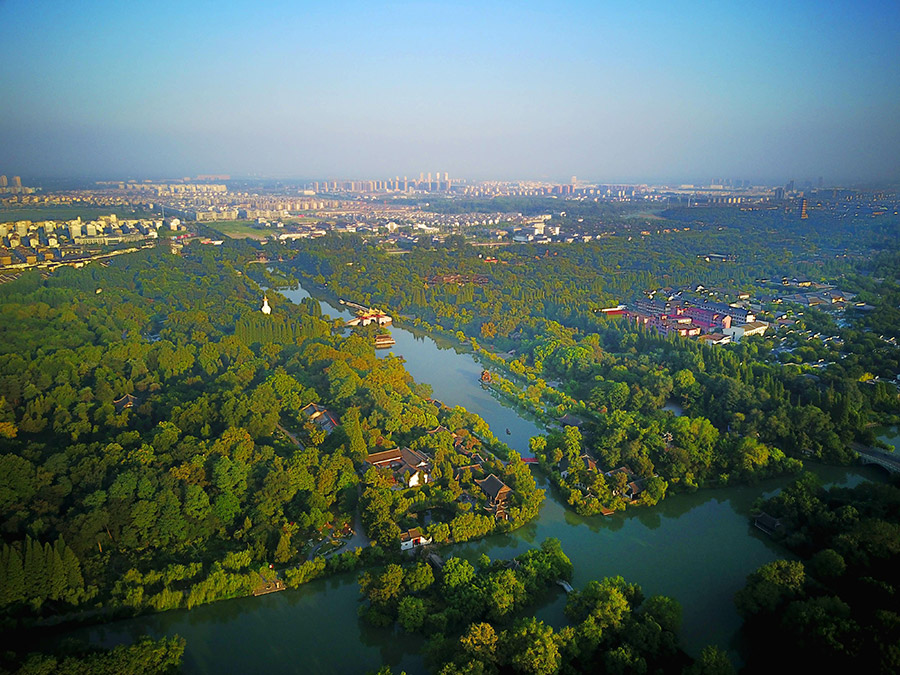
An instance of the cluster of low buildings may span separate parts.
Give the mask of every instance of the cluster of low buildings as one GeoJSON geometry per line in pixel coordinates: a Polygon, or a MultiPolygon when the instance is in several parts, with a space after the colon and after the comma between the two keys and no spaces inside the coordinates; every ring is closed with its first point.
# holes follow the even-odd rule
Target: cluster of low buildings
{"type": "MultiPolygon", "coordinates": [[[[369,454],[366,461],[368,465],[380,470],[390,477],[393,485],[397,489],[420,487],[432,481],[433,458],[423,452],[402,447],[383,450],[369,454]]],[[[473,481],[483,494],[485,510],[499,520],[508,520],[507,504],[513,490],[493,473],[486,475],[483,466],[485,460],[475,451],[467,448],[461,437],[453,433],[454,447],[457,452],[467,458],[467,464],[454,467],[454,479],[458,481],[467,471],[474,475],[483,475],[473,481]]],[[[473,496],[464,492],[459,499],[472,504],[476,502],[473,496]]],[[[428,433],[434,434],[448,429],[439,427],[428,433]]]]}
{"type": "Polygon", "coordinates": [[[754,335],[763,335],[770,325],[766,322],[758,321],[750,309],[739,306],[705,300],[671,300],[641,299],[628,306],[622,305],[602,310],[607,316],[625,316],[639,324],[655,330],[664,335],[674,334],[686,338],[695,338],[711,344],[725,344],[729,342],[738,342],[742,337],[754,335]]]}
{"type": "MultiPolygon", "coordinates": [[[[831,312],[839,313],[851,308],[866,309],[866,304],[855,300],[855,294],[841,290],[833,285],[795,278],[789,279],[785,278],[780,281],[780,285],[787,291],[776,294],[761,296],[761,300],[769,301],[776,304],[789,303],[831,312]]],[[[775,280],[759,280],[763,283],[775,284],[775,280]]]]}
{"type": "Polygon", "coordinates": [[[282,231],[271,235],[281,240],[297,239],[321,236],[331,232],[377,235],[380,244],[400,248],[415,246],[424,236],[428,241],[439,242],[450,233],[479,236],[498,241],[548,243],[552,241],[565,241],[560,236],[560,226],[545,223],[551,216],[528,217],[518,213],[472,214],[443,215],[413,209],[399,210],[360,209],[345,203],[346,208],[335,208],[315,214],[315,221],[305,222],[298,220],[289,223],[286,217],[256,219],[261,228],[274,228],[282,231]],[[322,219],[335,219],[333,223],[322,219]]]}
{"type": "MultiPolygon", "coordinates": [[[[620,497],[628,503],[636,503],[646,488],[648,479],[640,476],[632,471],[628,466],[624,465],[608,471],[603,471],[599,467],[596,459],[588,453],[584,453],[573,461],[568,457],[564,457],[556,464],[561,476],[565,481],[572,474],[584,471],[591,472],[601,472],[608,481],[614,481],[617,475],[625,476],[624,485],[621,489],[614,487],[612,493],[615,497],[620,497]]],[[[615,512],[607,507],[601,507],[600,514],[608,516],[615,512]]],[[[588,486],[577,482],[576,487],[584,491],[590,491],[588,486]]]]}
{"type": "Polygon", "coordinates": [[[112,181],[99,183],[93,189],[31,194],[24,189],[2,203],[16,207],[84,205],[93,206],[135,207],[176,216],[187,221],[208,222],[263,218],[267,219],[284,218],[293,213],[322,211],[341,208],[345,203],[339,200],[323,198],[308,190],[300,194],[261,194],[229,190],[225,184],[196,181],[168,182],[127,182],[112,181]]]}
{"type": "Polygon", "coordinates": [[[204,200],[192,199],[175,202],[169,201],[165,207],[170,211],[177,212],[188,220],[202,222],[261,219],[266,220],[287,218],[290,214],[305,211],[321,211],[340,207],[340,203],[334,200],[314,199],[287,199],[283,197],[255,196],[241,196],[230,193],[215,200],[204,200]],[[203,204],[202,201],[210,201],[210,204],[203,204]]]}
{"type": "MultiPolygon", "coordinates": [[[[465,274],[455,273],[453,274],[435,274],[431,275],[426,278],[426,284],[430,286],[449,284],[453,284],[461,286],[471,284],[478,286],[484,286],[490,281],[487,275],[475,273],[473,274],[465,274]]],[[[490,263],[497,262],[497,259],[489,257],[484,261],[490,263]]]]}
{"type": "MultiPolygon", "coordinates": [[[[369,453],[365,463],[389,476],[395,489],[401,489],[421,487],[431,481],[434,461],[427,453],[406,447],[397,447],[369,453]]],[[[508,519],[507,504],[513,490],[494,474],[490,474],[472,482],[483,492],[485,510],[499,520],[508,519]]],[[[459,480],[466,471],[476,475],[484,475],[483,465],[485,461],[476,451],[467,447],[464,438],[451,431],[455,451],[468,459],[467,465],[454,467],[454,479],[459,480]]],[[[315,403],[311,403],[301,409],[306,419],[327,434],[332,433],[340,424],[337,418],[325,407],[315,403]]],[[[406,550],[432,542],[417,529],[413,529],[401,534],[401,549],[406,550]]],[[[473,504],[477,501],[465,491],[459,499],[473,504]]],[[[449,432],[446,428],[440,426],[428,433],[449,432]]]]}
{"type": "Polygon", "coordinates": [[[85,257],[85,246],[100,245],[106,246],[157,240],[159,230],[164,227],[174,230],[184,229],[177,219],[118,219],[116,215],[112,214],[89,221],[84,221],[80,218],[67,221],[36,221],[24,220],[0,223],[0,267],[14,268],[65,261],[70,259],[85,257]]]}
{"type": "MultiPolygon", "coordinates": [[[[315,403],[310,403],[301,410],[310,422],[318,427],[327,434],[329,434],[339,427],[339,423],[336,417],[326,408],[315,403]]],[[[263,306],[267,306],[267,301],[263,306]]]]}
{"type": "Polygon", "coordinates": [[[417,487],[429,483],[432,467],[430,458],[424,454],[408,448],[396,448],[369,454],[366,462],[373,467],[391,470],[396,484],[408,487],[417,487]]]}

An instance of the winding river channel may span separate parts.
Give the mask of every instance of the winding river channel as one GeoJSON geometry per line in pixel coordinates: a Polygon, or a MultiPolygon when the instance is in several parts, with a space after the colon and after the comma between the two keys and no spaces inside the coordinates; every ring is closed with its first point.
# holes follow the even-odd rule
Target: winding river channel
{"type": "MultiPolygon", "coordinates": [[[[590,580],[618,574],[641,585],[646,595],[665,594],[678,600],[683,607],[682,644],[694,656],[708,643],[727,649],[737,663],[740,619],[732,603],[733,594],[743,586],[747,575],[761,565],[788,554],[750,526],[748,516],[753,501],[762,495],[771,495],[788,482],[786,477],[748,486],[738,486],[671,496],[653,508],[637,508],[609,517],[581,517],[566,509],[540,474],[537,478],[549,492],[537,519],[511,534],[494,536],[452,547],[442,553],[474,559],[484,553],[493,558],[510,558],[550,537],[557,537],[576,568],[572,584],[578,589],[590,580]]],[[[411,674],[425,672],[420,638],[397,631],[372,628],[359,621],[356,573],[311,582],[300,589],[254,598],[241,598],[185,610],[173,611],[74,630],[70,635],[108,646],[147,635],[157,637],[178,634],[188,640],[182,669],[188,673],[351,673],[373,671],[385,663],[411,674]]],[[[482,416],[496,435],[522,454],[528,454],[528,440],[543,431],[492,396],[477,381],[482,368],[472,355],[395,325],[390,329],[397,344],[389,351],[402,357],[415,380],[431,384],[434,397],[449,405],[460,405],[482,416]]],[[[865,479],[885,480],[878,468],[847,469],[809,465],[827,484],[854,485],[865,479]]],[[[554,588],[531,610],[541,619],[556,626],[563,625],[564,591],[554,588]]],[[[325,313],[350,319],[348,312],[321,299],[325,313]]],[[[301,288],[280,293],[296,303],[309,294],[301,288]]]]}

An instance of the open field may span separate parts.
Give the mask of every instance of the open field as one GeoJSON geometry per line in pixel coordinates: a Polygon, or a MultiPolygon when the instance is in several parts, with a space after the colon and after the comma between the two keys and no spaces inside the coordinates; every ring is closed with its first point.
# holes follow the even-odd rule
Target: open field
{"type": "Polygon", "coordinates": [[[642,211],[625,215],[622,218],[626,220],[634,219],[651,220],[667,220],[661,215],[662,209],[654,211],[642,211]]]}
{"type": "Polygon", "coordinates": [[[265,239],[267,235],[266,230],[254,227],[251,220],[238,220],[234,221],[226,221],[204,222],[203,225],[234,239],[250,238],[257,239],[265,239]]]}

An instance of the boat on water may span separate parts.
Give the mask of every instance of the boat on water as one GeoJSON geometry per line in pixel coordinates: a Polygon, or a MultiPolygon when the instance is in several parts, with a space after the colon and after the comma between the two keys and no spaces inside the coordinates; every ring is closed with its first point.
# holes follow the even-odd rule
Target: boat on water
{"type": "Polygon", "coordinates": [[[388,348],[394,346],[396,342],[391,335],[387,334],[379,334],[375,336],[375,340],[374,345],[376,349],[384,348],[388,348]]]}

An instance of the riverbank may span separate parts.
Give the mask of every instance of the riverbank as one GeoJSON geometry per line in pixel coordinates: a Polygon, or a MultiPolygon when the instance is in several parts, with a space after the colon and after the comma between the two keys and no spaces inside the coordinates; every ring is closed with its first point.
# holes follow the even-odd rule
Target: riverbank
{"type": "MultiPolygon", "coordinates": [[[[508,559],[552,536],[560,539],[576,570],[571,584],[579,589],[592,579],[620,575],[641,586],[647,595],[666,594],[682,604],[681,641],[687,652],[696,656],[706,644],[717,644],[728,650],[735,662],[739,656],[737,640],[741,622],[731,598],[745,584],[747,575],[765,563],[791,556],[751,525],[750,514],[755,500],[776,493],[789,479],[777,478],[750,485],[737,485],[672,495],[653,508],[631,510],[611,516],[579,517],[549,492],[537,518],[517,530],[447,547],[441,556],[458,555],[475,563],[483,552],[493,559],[508,559]]],[[[114,645],[145,634],[156,636],[179,634],[187,639],[183,670],[187,673],[254,672],[264,663],[268,673],[289,673],[301,669],[319,673],[367,672],[386,664],[412,675],[425,672],[421,640],[363,624],[357,617],[359,598],[355,572],[348,572],[313,580],[294,590],[144,616],[71,632],[98,644],[114,645]]],[[[403,358],[405,367],[417,381],[431,384],[433,397],[452,407],[459,404],[483,418],[495,435],[502,435],[511,448],[528,456],[528,439],[544,432],[534,421],[525,419],[477,382],[483,367],[471,353],[462,352],[446,342],[395,325],[391,331],[397,343],[392,353],[403,358]]],[[[826,484],[853,485],[865,479],[885,480],[879,469],[810,466],[826,484]]],[[[559,588],[528,612],[558,627],[564,625],[565,594],[559,588]]],[[[547,477],[537,473],[540,488],[548,488],[547,477]]]]}
{"type": "MultiPolygon", "coordinates": [[[[706,644],[719,644],[737,658],[737,634],[741,623],[731,599],[751,571],[775,559],[793,557],[749,524],[752,505],[759,497],[774,495],[786,482],[777,478],[757,485],[704,490],[671,497],[653,508],[621,513],[609,518],[579,516],[548,497],[537,519],[515,532],[448,547],[441,557],[460,556],[475,564],[483,552],[493,559],[510,559],[551,536],[559,538],[576,568],[571,585],[580,589],[590,580],[619,575],[641,586],[647,595],[669,594],[683,606],[681,641],[687,652],[695,657],[706,644]]],[[[373,671],[385,664],[413,675],[427,673],[421,654],[421,639],[368,625],[358,619],[359,595],[355,571],[314,580],[298,588],[255,598],[243,598],[72,630],[65,635],[107,646],[133,641],[143,635],[158,637],[178,634],[187,639],[183,669],[188,675],[219,672],[255,672],[263,662],[268,673],[292,673],[298,668],[322,674],[373,671]]],[[[528,612],[558,628],[566,624],[564,591],[552,590],[528,612]]],[[[877,470],[852,470],[810,465],[824,483],[850,486],[879,475],[877,470]]]]}

